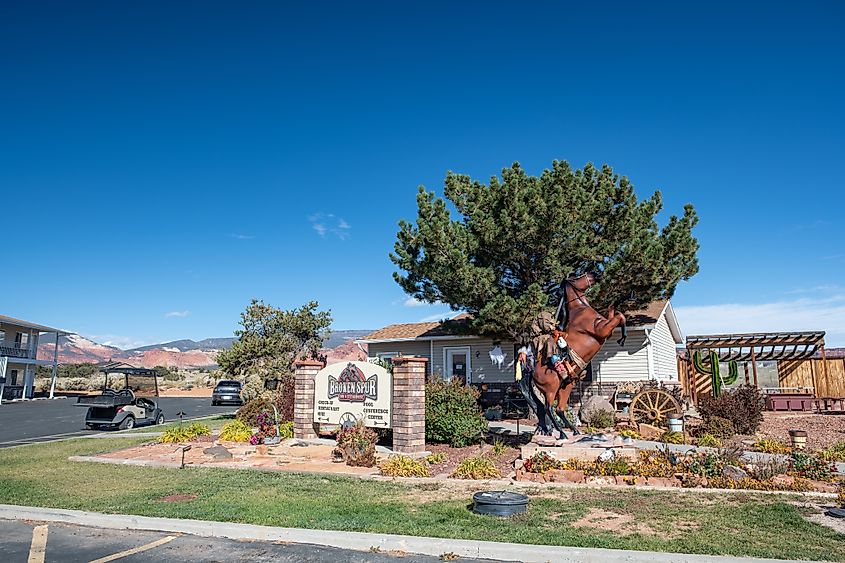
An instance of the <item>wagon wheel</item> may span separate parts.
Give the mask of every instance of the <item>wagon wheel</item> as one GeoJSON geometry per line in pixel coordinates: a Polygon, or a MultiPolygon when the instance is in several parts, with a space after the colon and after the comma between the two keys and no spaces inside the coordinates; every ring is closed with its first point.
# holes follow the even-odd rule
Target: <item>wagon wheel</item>
{"type": "Polygon", "coordinates": [[[667,423],[668,415],[681,412],[681,407],[677,400],[667,391],[660,389],[648,389],[642,391],[633,397],[631,405],[630,411],[635,421],[655,425],[664,425],[667,423]]]}

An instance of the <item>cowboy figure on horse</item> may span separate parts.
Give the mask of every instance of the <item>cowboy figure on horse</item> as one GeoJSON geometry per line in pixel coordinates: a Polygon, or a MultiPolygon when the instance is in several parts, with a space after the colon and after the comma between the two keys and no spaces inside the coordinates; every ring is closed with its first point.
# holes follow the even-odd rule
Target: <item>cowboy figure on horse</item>
{"type": "Polygon", "coordinates": [[[589,272],[577,276],[572,275],[562,281],[560,289],[560,299],[556,315],[547,312],[540,313],[533,322],[530,331],[530,346],[523,346],[518,353],[517,376],[521,392],[538,417],[538,433],[550,435],[552,426],[559,432],[562,439],[567,437],[563,427],[567,427],[575,434],[579,434],[575,425],[564,413],[575,383],[581,378],[585,368],[617,327],[621,327],[622,335],[617,344],[623,346],[627,335],[624,316],[611,305],[605,317],[600,314],[587,302],[585,294],[598,279],[598,275],[589,272]]]}

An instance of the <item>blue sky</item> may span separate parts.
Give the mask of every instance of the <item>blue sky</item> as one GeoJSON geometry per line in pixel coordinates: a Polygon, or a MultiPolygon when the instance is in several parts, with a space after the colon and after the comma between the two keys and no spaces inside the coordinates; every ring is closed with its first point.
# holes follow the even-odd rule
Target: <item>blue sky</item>
{"type": "Polygon", "coordinates": [[[240,312],[253,296],[285,309],[312,299],[331,309],[338,329],[367,328],[444,316],[446,307],[413,306],[392,279],[389,257],[399,218],[414,218],[417,185],[440,191],[447,169],[485,179],[516,160],[536,174],[554,159],[608,164],[631,178],[641,196],[662,189],[668,213],[692,201],[700,213],[701,273],[679,287],[674,300],[685,333],[802,329],[827,329],[829,344],[845,345],[845,252],[841,225],[845,66],[844,9],[836,2],[722,4],[634,3],[406,3],[16,2],[0,7],[0,191],[3,195],[4,268],[0,281],[0,312],[58,326],[123,347],[181,338],[231,335],[240,312]]]}

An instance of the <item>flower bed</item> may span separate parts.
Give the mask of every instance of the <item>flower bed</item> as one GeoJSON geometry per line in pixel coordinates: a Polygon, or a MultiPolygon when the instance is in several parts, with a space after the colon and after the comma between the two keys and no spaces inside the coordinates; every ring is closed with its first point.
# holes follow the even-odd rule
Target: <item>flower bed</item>
{"type": "Polygon", "coordinates": [[[542,451],[517,465],[516,478],[521,481],[581,483],[600,485],[641,485],[694,488],[699,487],[804,492],[836,492],[837,488],[831,466],[817,457],[802,453],[795,453],[788,460],[776,459],[749,464],[740,462],[740,451],[694,452],[683,455],[669,451],[640,450],[636,461],[619,457],[604,461],[586,461],[574,459],[559,461],[542,451]]]}

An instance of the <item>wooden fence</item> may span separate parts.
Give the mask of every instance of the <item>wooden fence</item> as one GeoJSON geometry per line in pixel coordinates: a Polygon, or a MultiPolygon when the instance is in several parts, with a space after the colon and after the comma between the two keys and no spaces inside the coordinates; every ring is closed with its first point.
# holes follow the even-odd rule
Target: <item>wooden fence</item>
{"type": "MultiPolygon", "coordinates": [[[[779,384],[781,388],[814,388],[816,397],[824,397],[845,398],[845,358],[826,359],[827,368],[825,372],[824,360],[818,359],[792,360],[784,360],[778,361],[778,372],[779,384]]],[[[678,357],[678,371],[684,395],[690,398],[696,405],[699,398],[712,393],[712,384],[710,376],[697,373],[689,360],[678,357]]]]}
{"type": "Polygon", "coordinates": [[[802,387],[815,388],[815,397],[830,397],[841,398],[845,397],[845,359],[826,359],[826,369],[822,359],[809,359],[803,360],[778,361],[778,374],[780,386],[784,388],[795,387],[802,387]]]}

